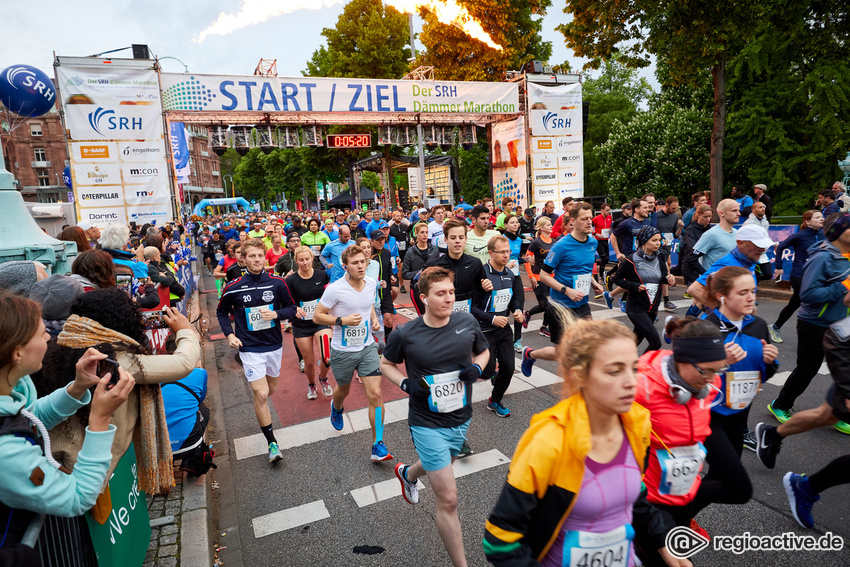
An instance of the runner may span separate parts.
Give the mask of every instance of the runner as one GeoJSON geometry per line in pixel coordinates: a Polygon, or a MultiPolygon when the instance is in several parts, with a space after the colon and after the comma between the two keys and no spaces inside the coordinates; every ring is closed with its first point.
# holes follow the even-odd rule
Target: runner
{"type": "MultiPolygon", "coordinates": [[[[439,250],[428,241],[428,227],[426,223],[420,222],[415,225],[414,230],[416,241],[411,247],[409,251],[404,257],[402,264],[402,279],[412,282],[418,279],[419,274],[428,262],[436,260],[439,256],[439,250]]],[[[414,291],[413,286],[411,282],[411,295],[414,291]]]]}
{"type": "Polygon", "coordinates": [[[225,247],[225,243],[221,238],[219,231],[213,231],[209,238],[205,238],[207,236],[208,227],[204,227],[204,235],[198,239],[201,246],[203,263],[207,268],[209,276],[212,276],[214,268],[221,260],[224,256],[226,252],[225,247]]]}
{"type": "Polygon", "coordinates": [[[302,246],[308,246],[312,251],[314,259],[314,269],[323,269],[320,260],[321,254],[324,247],[330,243],[330,239],[326,233],[320,231],[320,224],[317,219],[312,218],[307,221],[308,232],[301,235],[301,242],[302,246]]]}
{"type": "Polygon", "coordinates": [[[548,338],[550,337],[549,324],[551,312],[548,308],[549,302],[549,288],[540,281],[540,272],[544,264],[545,260],[557,237],[553,241],[552,230],[552,221],[547,217],[541,216],[534,227],[538,236],[532,241],[527,253],[533,257],[533,263],[525,262],[526,270],[538,303],[524,314],[523,327],[527,329],[530,317],[541,312],[544,314],[542,324],[539,330],[539,334],[548,338]]]}
{"type": "Polygon", "coordinates": [[[296,317],[292,322],[294,340],[303,357],[305,372],[308,383],[307,400],[314,400],[318,397],[315,379],[317,360],[315,354],[314,342],[318,347],[321,363],[319,378],[323,395],[329,398],[333,393],[327,378],[329,366],[330,342],[330,327],[313,323],[313,313],[326,287],[330,282],[327,274],[324,270],[312,268],[312,251],[307,247],[302,246],[295,251],[295,255],[298,271],[287,277],[286,281],[292,295],[293,300],[297,304],[296,317]]]}
{"type": "Polygon", "coordinates": [[[371,232],[371,259],[376,261],[379,267],[378,280],[379,285],[378,296],[380,303],[379,309],[383,320],[384,341],[393,329],[395,309],[392,298],[398,294],[398,282],[394,272],[394,259],[390,251],[385,247],[386,241],[385,231],[379,229],[371,232]]]}
{"type": "Polygon", "coordinates": [[[426,474],[436,496],[436,522],[440,536],[454,566],[466,566],[461,528],[457,513],[457,487],[451,465],[460,454],[472,416],[472,385],[480,376],[489,356],[486,340],[477,322],[471,314],[453,311],[454,301],[453,274],[444,268],[432,267],[425,269],[419,279],[419,288],[425,308],[424,315],[398,329],[389,339],[381,364],[382,375],[409,394],[408,424],[419,460],[412,465],[396,464],[395,473],[401,484],[403,497],[410,505],[418,502],[417,480],[426,474]],[[403,363],[407,373],[406,378],[398,366],[403,363]]]}
{"type": "MultiPolygon", "coordinates": [[[[590,237],[593,231],[592,220],[592,206],[588,203],[579,203],[569,211],[574,225],[571,233],[559,239],[551,249],[540,272],[540,281],[549,288],[550,309],[555,309],[551,302],[569,310],[576,318],[591,319],[591,311],[588,302],[591,289],[601,291],[603,287],[592,278],[592,272],[596,256],[596,240],[590,237]]],[[[525,376],[530,376],[534,362],[539,359],[553,361],[557,360],[556,347],[550,346],[539,349],[524,348],[521,370],[525,376]]],[[[550,319],[550,340],[555,345],[559,344],[563,333],[563,320],[556,312],[550,319]]]]}
{"type": "Polygon", "coordinates": [[[343,277],[345,272],[341,262],[341,254],[347,248],[356,244],[351,237],[351,229],[345,224],[339,225],[339,238],[324,247],[322,251],[322,256],[325,260],[329,269],[330,282],[332,283],[343,277]]]}
{"type": "Polygon", "coordinates": [[[512,457],[507,481],[485,527],[483,546],[488,561],[496,566],[539,565],[546,567],[579,566],[630,566],[634,564],[633,538],[640,533],[670,566],[690,566],[690,561],[673,558],[664,546],[666,534],[671,524],[663,522],[658,511],[648,504],[646,490],[641,483],[650,437],[650,412],[634,402],[638,380],[635,369],[638,360],[634,336],[626,327],[612,321],[579,321],[565,330],[563,342],[559,346],[559,366],[564,379],[566,398],[553,407],[534,416],[512,457]]]}
{"type": "Polygon", "coordinates": [[[244,245],[237,245],[235,250],[237,261],[227,269],[224,280],[226,285],[227,284],[241,277],[247,273],[247,269],[243,249],[244,245]]]}
{"type": "Polygon", "coordinates": [[[221,257],[216,266],[212,274],[216,281],[219,299],[221,297],[228,269],[237,262],[237,256],[236,252],[241,244],[238,240],[231,240],[225,242],[224,249],[226,254],[221,257]]]}
{"type": "Polygon", "coordinates": [[[593,235],[597,242],[597,254],[599,258],[598,266],[598,279],[602,282],[609,259],[609,241],[613,219],[610,205],[606,202],[601,205],[600,214],[592,218],[593,226],[593,235]]]}
{"type": "Polygon", "coordinates": [[[381,393],[381,379],[377,344],[372,340],[371,333],[381,329],[374,307],[374,301],[377,282],[365,276],[368,259],[360,247],[348,247],[343,253],[341,259],[346,271],[345,277],[327,286],[314,312],[313,322],[318,325],[333,325],[330,362],[337,385],[332,394],[330,421],[335,430],[343,430],[343,403],[349,392],[355,370],[362,381],[369,403],[369,416],[373,437],[371,456],[372,461],[385,461],[393,458],[383,441],[384,410],[381,393]]]}
{"type": "MultiPolygon", "coordinates": [[[[410,243],[410,233],[412,226],[410,222],[405,218],[401,209],[396,209],[392,215],[392,219],[389,223],[390,230],[389,235],[396,240],[400,262],[403,262],[410,243]]],[[[400,293],[406,293],[405,282],[406,278],[402,278],[401,283],[400,293]]]]}
{"type": "MultiPolygon", "coordinates": [[[[521,283],[520,272],[520,264],[525,262],[521,255],[523,240],[520,235],[520,225],[518,217],[510,213],[503,218],[504,226],[504,236],[509,239],[510,251],[510,257],[507,267],[521,283]]],[[[518,353],[522,353],[523,349],[522,340],[522,336],[523,322],[515,319],[513,328],[514,350],[518,353]]]]}
{"type": "Polygon", "coordinates": [[[288,251],[282,247],[282,235],[276,233],[271,233],[269,237],[269,243],[271,244],[266,253],[266,270],[271,272],[273,270],[281,256],[282,256],[288,251]]]}
{"type": "MultiPolygon", "coordinates": [[[[660,253],[664,256],[667,266],[667,271],[670,272],[674,240],[679,239],[681,235],[684,224],[678,215],[679,205],[678,198],[671,196],[666,198],[664,205],[656,214],[656,221],[654,225],[660,232],[662,237],[662,241],[660,253]]],[[[669,298],[669,289],[667,284],[663,284],[661,289],[663,297],[663,305],[666,311],[670,312],[674,311],[678,308],[669,298]]]]}
{"type": "MultiPolygon", "coordinates": [[[[634,199],[631,204],[632,216],[619,223],[612,231],[613,236],[610,240],[618,263],[638,249],[636,235],[644,226],[652,226],[650,215],[654,209],[647,199],[634,199]]],[[[613,309],[613,299],[626,291],[615,286],[608,292],[602,292],[609,309],[613,309]]],[[[625,301],[618,300],[621,312],[626,313],[625,301]]]]}
{"type": "Polygon", "coordinates": [[[290,233],[287,237],[287,249],[276,262],[274,270],[275,275],[282,277],[287,277],[297,269],[297,265],[294,258],[294,250],[298,249],[301,245],[301,239],[299,233],[290,233]]]}
{"type": "Polygon", "coordinates": [[[432,209],[433,220],[428,224],[429,230],[429,241],[438,248],[445,248],[446,244],[445,241],[443,224],[445,219],[445,210],[442,206],[436,205],[432,209]]]}
{"type": "Polygon", "coordinates": [[[487,246],[489,241],[494,237],[500,234],[498,231],[489,229],[491,218],[491,212],[487,207],[481,206],[476,206],[471,209],[470,214],[473,224],[473,229],[467,233],[466,242],[464,253],[480,260],[481,264],[486,264],[489,260],[489,255],[487,246]]]}
{"type": "Polygon", "coordinates": [[[282,457],[272,429],[268,400],[275,392],[281,368],[282,350],[282,333],[275,320],[293,319],[296,313],[296,308],[289,290],[284,280],[263,271],[265,260],[265,247],[260,239],[253,239],[242,245],[248,273],[225,287],[217,309],[217,318],[231,348],[238,348],[246,377],[253,392],[255,411],[260,428],[269,445],[269,462],[280,461],[282,457]],[[235,332],[231,324],[231,315],[235,322],[235,332]]]}
{"type": "Polygon", "coordinates": [[[514,336],[509,324],[510,316],[520,323],[523,321],[524,293],[522,282],[507,266],[510,258],[511,250],[508,238],[501,236],[494,236],[487,245],[491,260],[484,266],[484,273],[494,287],[490,292],[476,292],[473,302],[484,314],[479,320],[489,345],[490,356],[483,373],[484,378],[492,381],[493,390],[486,407],[500,417],[505,418],[511,415],[510,410],[502,403],[503,397],[510,384],[515,368],[515,357],[512,350],[514,336]],[[498,362],[498,372],[496,368],[498,362]]]}

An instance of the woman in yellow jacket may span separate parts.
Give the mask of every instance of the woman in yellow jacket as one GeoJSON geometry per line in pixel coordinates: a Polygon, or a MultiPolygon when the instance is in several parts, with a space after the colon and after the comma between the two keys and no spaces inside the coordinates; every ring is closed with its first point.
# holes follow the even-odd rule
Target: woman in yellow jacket
{"type": "Polygon", "coordinates": [[[644,542],[651,542],[670,566],[691,566],[690,561],[671,556],[664,544],[667,533],[672,527],[646,499],[646,491],[641,482],[650,440],[650,414],[645,408],[633,403],[637,392],[636,370],[638,361],[635,335],[623,325],[612,321],[579,321],[568,328],[558,348],[561,373],[565,379],[566,399],[533,417],[514,454],[507,480],[497,503],[486,524],[483,550],[493,565],[554,566],[607,565],[626,567],[634,564],[633,541],[636,535],[644,542]]]}

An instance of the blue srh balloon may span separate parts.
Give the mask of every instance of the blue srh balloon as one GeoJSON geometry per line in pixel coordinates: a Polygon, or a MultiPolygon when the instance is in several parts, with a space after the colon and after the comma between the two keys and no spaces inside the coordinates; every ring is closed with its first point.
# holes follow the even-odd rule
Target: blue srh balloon
{"type": "Polygon", "coordinates": [[[64,184],[70,189],[74,188],[72,186],[70,166],[66,166],[63,171],[63,178],[64,184]]]}
{"type": "Polygon", "coordinates": [[[56,91],[50,78],[43,71],[28,65],[14,65],[4,69],[0,75],[0,100],[6,108],[24,117],[33,117],[40,116],[48,112],[54,105],[56,101],[56,91]]]}

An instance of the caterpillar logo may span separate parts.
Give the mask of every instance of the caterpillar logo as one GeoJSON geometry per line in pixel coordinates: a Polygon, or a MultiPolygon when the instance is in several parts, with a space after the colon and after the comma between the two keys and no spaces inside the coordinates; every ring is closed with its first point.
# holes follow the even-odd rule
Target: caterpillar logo
{"type": "Polygon", "coordinates": [[[80,196],[81,200],[92,200],[115,199],[119,199],[119,193],[81,193],[80,196]]]}

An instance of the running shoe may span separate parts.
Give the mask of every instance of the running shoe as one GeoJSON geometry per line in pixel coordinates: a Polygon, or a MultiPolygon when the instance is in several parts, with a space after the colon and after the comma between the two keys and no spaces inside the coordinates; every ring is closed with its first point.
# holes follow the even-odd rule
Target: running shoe
{"type": "Polygon", "coordinates": [[[520,353],[524,352],[523,351],[523,347],[521,339],[516,341],[515,340],[514,346],[515,352],[520,353]]]}
{"type": "Polygon", "coordinates": [[[405,476],[405,471],[410,467],[402,463],[398,463],[394,469],[395,475],[401,483],[402,493],[403,498],[410,504],[417,504],[419,499],[418,488],[417,483],[408,481],[405,476]]]}
{"type": "Polygon", "coordinates": [[[783,342],[783,339],[781,337],[781,333],[780,328],[773,324],[768,326],[768,330],[773,342],[778,344],[783,342]]]}
{"type": "Polygon", "coordinates": [[[332,388],[329,383],[327,379],[320,379],[320,383],[322,390],[323,395],[326,397],[332,396],[333,392],[332,388]]]}
{"type": "Polygon", "coordinates": [[[785,410],[774,408],[773,404],[775,403],[775,400],[767,406],[769,410],[780,423],[784,423],[793,416],[794,409],[785,410]]]}
{"type": "Polygon", "coordinates": [[[622,313],[626,313],[626,301],[622,300],[618,300],[619,308],[622,313]]]}
{"type": "Polygon", "coordinates": [[[276,442],[269,443],[269,463],[273,463],[282,460],[282,455],[276,442]]]}
{"type": "Polygon", "coordinates": [[[613,299],[608,291],[607,291],[603,293],[603,296],[609,309],[613,309],[613,299]]]}
{"type": "Polygon", "coordinates": [[[664,340],[667,344],[671,344],[671,338],[667,335],[666,330],[667,325],[670,321],[670,320],[675,318],[675,317],[671,315],[672,316],[667,316],[665,319],[664,328],[662,332],[662,336],[664,340]]]}
{"type": "Polygon", "coordinates": [[[812,512],[813,505],[820,499],[820,495],[814,492],[806,475],[800,475],[789,472],[783,478],[783,483],[792,513],[796,521],[802,526],[808,528],[814,528],[814,523],[812,512]]]}
{"type": "Polygon", "coordinates": [[[523,320],[524,321],[520,324],[522,325],[524,329],[527,329],[529,324],[529,315],[528,311],[526,311],[522,314],[524,315],[523,320]]]}
{"type": "Polygon", "coordinates": [[[684,298],[687,299],[693,299],[691,295],[686,292],[684,294],[684,298]]]}
{"type": "Polygon", "coordinates": [[[751,451],[756,452],[758,444],[755,435],[753,431],[748,429],[744,434],[743,443],[743,447],[751,451]]]}
{"type": "Polygon", "coordinates": [[[772,470],[775,466],[776,457],[780,451],[781,447],[782,439],[775,433],[776,427],[769,426],[761,421],[756,427],[756,434],[757,444],[756,453],[758,458],[764,466],[772,470]]]}
{"type": "Polygon", "coordinates": [[[595,299],[599,299],[603,297],[603,294],[597,294],[596,296],[595,294],[595,299]]]}
{"type": "Polygon", "coordinates": [[[536,361],[530,356],[531,352],[533,351],[533,347],[526,347],[523,351],[523,355],[521,365],[521,370],[523,375],[527,377],[531,377],[532,368],[536,361]]]}
{"type": "Polygon", "coordinates": [[[303,359],[299,361],[299,369],[301,373],[304,373],[305,371],[305,363],[303,359]]]}
{"type": "Polygon", "coordinates": [[[464,458],[474,453],[474,452],[471,448],[465,439],[458,454],[458,458],[464,458]]]}
{"type": "Polygon", "coordinates": [[[332,400],[331,405],[331,409],[330,420],[333,427],[338,431],[342,430],[344,425],[342,416],[344,409],[340,410],[336,410],[334,406],[332,400]]]}
{"type": "Polygon", "coordinates": [[[383,441],[379,441],[372,446],[371,457],[371,461],[384,461],[393,459],[393,456],[389,452],[383,441]]]}
{"type": "Polygon", "coordinates": [[[288,321],[286,321],[283,328],[284,332],[292,332],[292,326],[290,322],[288,321]]]}
{"type": "Polygon", "coordinates": [[[664,306],[665,310],[670,312],[674,311],[678,308],[673,301],[665,301],[664,306]]]}
{"type": "Polygon", "coordinates": [[[838,431],[846,435],[850,435],[850,424],[843,421],[839,421],[834,424],[834,428],[838,431]]]}
{"type": "Polygon", "coordinates": [[[405,286],[401,286],[400,291],[401,294],[407,293],[405,286]]]}
{"type": "Polygon", "coordinates": [[[310,400],[314,400],[318,398],[318,396],[317,389],[315,384],[308,384],[308,388],[307,399],[310,400]]]}
{"type": "Polygon", "coordinates": [[[488,401],[487,408],[491,411],[495,412],[498,417],[506,418],[510,416],[511,414],[510,410],[500,402],[493,402],[491,397],[488,401]]]}
{"type": "Polygon", "coordinates": [[[541,326],[539,329],[539,334],[544,337],[551,338],[551,334],[547,326],[541,326]]]}
{"type": "Polygon", "coordinates": [[[707,531],[697,523],[695,519],[691,519],[689,527],[692,531],[696,533],[700,536],[704,538],[705,540],[710,541],[710,537],[707,531]]]}

